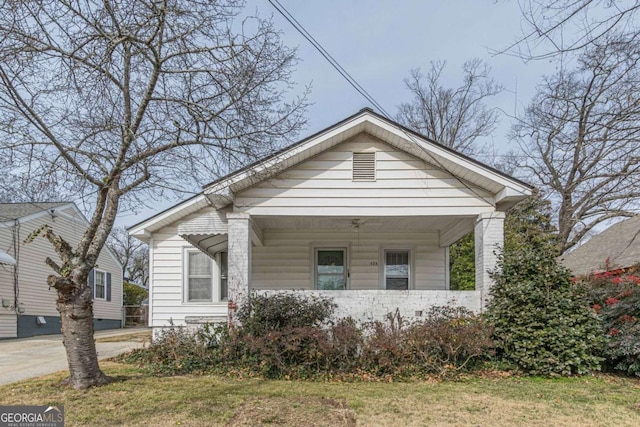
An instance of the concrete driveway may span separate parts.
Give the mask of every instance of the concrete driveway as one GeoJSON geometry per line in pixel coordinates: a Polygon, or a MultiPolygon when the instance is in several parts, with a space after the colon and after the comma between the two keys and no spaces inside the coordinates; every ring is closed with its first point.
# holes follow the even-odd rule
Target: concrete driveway
{"type": "MultiPolygon", "coordinates": [[[[0,385],[40,376],[58,371],[67,369],[67,361],[61,335],[49,335],[22,339],[0,340],[0,385]]],[[[141,334],[150,330],[147,328],[133,328],[129,329],[121,329],[95,332],[97,352],[100,359],[110,358],[125,352],[144,345],[144,339],[139,338],[141,334]],[[109,342],[98,342],[102,339],[108,339],[109,342]]]]}

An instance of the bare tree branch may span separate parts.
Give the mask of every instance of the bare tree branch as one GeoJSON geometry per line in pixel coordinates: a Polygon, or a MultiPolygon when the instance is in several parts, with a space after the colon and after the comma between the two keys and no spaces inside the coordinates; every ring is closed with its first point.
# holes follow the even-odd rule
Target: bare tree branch
{"type": "MultiPolygon", "coordinates": [[[[64,335],[74,329],[89,353],[96,353],[92,335],[92,296],[86,281],[112,231],[119,210],[134,208],[142,201],[162,194],[169,185],[186,193],[198,178],[205,182],[279,148],[295,138],[305,123],[306,89],[295,96],[292,74],[296,61],[295,52],[283,45],[271,21],[249,16],[237,23],[244,2],[237,0],[207,1],[167,0],[46,0],[0,1],[0,150],[11,162],[11,175],[43,183],[65,184],[57,189],[59,198],[83,198],[92,209],[89,224],[78,245],[73,247],[51,229],[43,230],[64,263],[47,262],[54,272],[48,283],[57,290],[64,335]]],[[[68,346],[72,384],[81,388],[106,382],[95,357],[82,358],[68,346]]]]}
{"type": "Polygon", "coordinates": [[[488,108],[485,103],[487,99],[501,92],[503,88],[490,77],[490,68],[479,59],[471,59],[463,65],[463,84],[457,88],[446,88],[441,85],[441,77],[447,62],[432,62],[430,70],[425,74],[419,69],[412,70],[409,78],[405,80],[405,84],[413,96],[413,100],[400,105],[396,120],[440,143],[464,153],[473,155],[481,151],[483,147],[478,147],[478,139],[491,135],[498,121],[498,111],[488,108]]]}
{"type": "Polygon", "coordinates": [[[513,127],[512,135],[521,148],[521,167],[530,171],[538,180],[538,184],[552,200],[556,208],[561,248],[563,252],[578,244],[597,225],[614,218],[633,215],[638,212],[640,197],[640,145],[638,141],[640,125],[640,99],[635,95],[640,89],[640,48],[634,39],[609,34],[600,42],[594,43],[578,57],[578,65],[574,71],[562,70],[546,79],[538,88],[538,93],[524,114],[513,127]]]}

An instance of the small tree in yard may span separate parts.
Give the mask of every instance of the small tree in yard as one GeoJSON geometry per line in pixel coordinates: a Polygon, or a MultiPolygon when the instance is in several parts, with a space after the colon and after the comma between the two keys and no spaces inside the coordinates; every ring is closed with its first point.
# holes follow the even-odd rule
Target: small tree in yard
{"type": "Polygon", "coordinates": [[[54,182],[65,182],[66,198],[84,197],[93,212],[83,236],[75,248],[48,225],[29,236],[42,235],[52,243],[60,260],[46,259],[53,272],[48,279],[49,286],[55,288],[70,372],[69,384],[78,389],[108,383],[98,364],[93,335],[93,304],[87,278],[107,240],[119,210],[144,197],[161,195],[166,188],[184,191],[195,179],[208,179],[273,150],[295,134],[304,123],[305,95],[286,104],[285,97],[291,88],[291,74],[295,53],[283,46],[270,21],[251,18],[235,22],[244,2],[233,0],[210,2],[175,0],[128,0],[118,1],[76,0],[0,1],[0,149],[13,157],[15,169],[36,179],[49,175],[54,182]]]}
{"type": "Polygon", "coordinates": [[[488,322],[494,327],[494,336],[499,356],[528,373],[545,376],[583,374],[599,369],[601,359],[597,356],[604,342],[599,321],[590,307],[584,287],[573,284],[569,270],[557,264],[555,251],[543,250],[533,247],[520,247],[500,256],[497,270],[493,272],[494,285],[491,291],[492,298],[487,309],[488,322]]]}

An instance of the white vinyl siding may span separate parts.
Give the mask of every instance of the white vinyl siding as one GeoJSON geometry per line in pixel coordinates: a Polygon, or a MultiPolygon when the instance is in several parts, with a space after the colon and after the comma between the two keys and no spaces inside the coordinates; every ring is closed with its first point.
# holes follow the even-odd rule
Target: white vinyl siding
{"type": "Polygon", "coordinates": [[[0,307],[1,312],[0,313],[0,338],[13,338],[17,336],[17,318],[16,314],[12,310],[8,308],[4,308],[0,307]]]}
{"type": "Polygon", "coordinates": [[[314,264],[312,248],[319,247],[325,242],[332,248],[336,248],[335,242],[345,242],[344,246],[348,245],[348,266],[349,272],[348,289],[361,290],[382,288],[381,283],[384,264],[380,261],[381,249],[412,247],[413,268],[413,289],[436,290],[446,290],[446,266],[445,261],[446,249],[438,246],[438,233],[384,232],[362,232],[358,234],[354,232],[292,231],[264,230],[264,246],[253,246],[252,251],[252,287],[256,289],[314,289],[313,274],[314,264]]]}
{"type": "Polygon", "coordinates": [[[236,210],[254,215],[278,215],[295,216],[300,215],[345,216],[360,217],[364,216],[459,215],[474,216],[482,212],[490,212],[494,210],[492,195],[478,188],[470,190],[451,174],[382,142],[363,132],[352,139],[297,165],[285,170],[273,178],[260,182],[236,195],[235,200],[236,210]],[[353,153],[375,153],[375,181],[353,180],[353,153]]]}
{"type": "MultiPolygon", "coordinates": [[[[60,234],[73,246],[77,245],[87,227],[87,221],[72,208],[59,210],[53,219],[48,215],[41,216],[20,224],[19,271],[19,301],[24,310],[24,315],[45,316],[59,316],[56,306],[57,295],[55,289],[47,287],[47,277],[53,272],[44,262],[47,257],[59,263],[59,259],[52,246],[46,239],[39,237],[32,242],[26,245],[21,242],[33,231],[45,224],[49,225],[56,234],[60,234]]],[[[94,301],[94,319],[104,319],[121,320],[122,314],[122,269],[105,247],[101,252],[96,263],[97,269],[111,273],[111,301],[101,300],[94,301]]],[[[12,273],[5,279],[0,273],[0,281],[8,280],[10,285],[6,292],[2,286],[0,297],[9,298],[13,301],[13,277],[12,273]]],[[[9,245],[11,241],[11,229],[7,227],[0,227],[0,241],[9,245]]],[[[8,253],[13,256],[12,248],[8,253]]],[[[7,252],[7,247],[1,248],[7,252]]],[[[0,307],[0,312],[6,311],[0,307]]],[[[2,271],[7,270],[0,267],[2,271]]]]}
{"type": "MultiPolygon", "coordinates": [[[[150,292],[151,304],[150,326],[159,327],[167,327],[171,323],[184,326],[186,317],[225,317],[227,313],[227,302],[214,300],[213,302],[187,303],[184,294],[184,272],[183,259],[185,250],[198,250],[191,245],[178,235],[177,225],[170,225],[154,233],[152,243],[152,249],[149,254],[152,258],[150,264],[153,268],[152,275],[153,279],[150,292]]],[[[216,277],[218,269],[217,263],[213,264],[213,273],[216,277]]],[[[195,218],[198,214],[194,214],[184,220],[195,218]]]]}

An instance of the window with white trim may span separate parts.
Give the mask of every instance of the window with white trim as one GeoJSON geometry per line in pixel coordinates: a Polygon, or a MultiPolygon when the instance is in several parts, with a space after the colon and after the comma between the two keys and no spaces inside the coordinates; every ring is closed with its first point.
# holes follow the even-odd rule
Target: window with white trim
{"type": "Polygon", "coordinates": [[[388,249],[384,251],[384,283],[385,289],[392,290],[406,290],[410,289],[411,283],[411,250],[393,249],[388,249]]]}
{"type": "Polygon", "coordinates": [[[346,289],[348,276],[347,259],[347,248],[315,248],[314,253],[314,268],[315,288],[319,290],[342,290],[346,289]]]}
{"type": "Polygon", "coordinates": [[[217,258],[219,269],[220,293],[220,301],[228,301],[228,252],[218,252],[217,258]]]}
{"type": "Polygon", "coordinates": [[[227,301],[228,297],[228,256],[226,251],[217,253],[212,257],[195,248],[185,248],[183,257],[184,261],[183,276],[184,296],[183,301],[188,303],[192,302],[197,303],[202,303],[227,301]]]}
{"type": "Polygon", "coordinates": [[[98,270],[94,270],[94,299],[102,300],[106,300],[106,282],[107,284],[106,276],[106,272],[98,270]]]}
{"type": "Polygon", "coordinates": [[[196,249],[185,251],[185,301],[190,302],[213,302],[213,261],[204,253],[196,249]]]}

